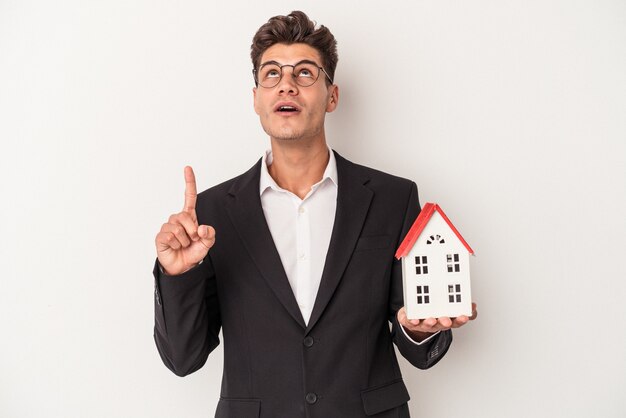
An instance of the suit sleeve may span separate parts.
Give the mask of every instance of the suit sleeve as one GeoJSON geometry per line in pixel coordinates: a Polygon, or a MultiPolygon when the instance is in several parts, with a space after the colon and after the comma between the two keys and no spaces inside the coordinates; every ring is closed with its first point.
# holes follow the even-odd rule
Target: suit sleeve
{"type": "MultiPolygon", "coordinates": [[[[406,358],[411,364],[420,369],[428,369],[437,363],[446,353],[452,341],[452,332],[449,330],[441,332],[435,337],[421,345],[418,345],[411,341],[400,328],[401,326],[397,319],[397,311],[404,306],[403,294],[402,266],[400,261],[394,258],[393,262],[392,271],[390,299],[390,321],[392,324],[392,338],[402,356],[406,358]]],[[[417,187],[415,183],[411,183],[411,188],[407,204],[402,231],[398,240],[398,246],[412,225],[421,210],[418,197],[417,187]]]]}
{"type": "Polygon", "coordinates": [[[219,335],[221,324],[215,277],[210,258],[206,257],[204,262],[189,271],[177,276],[169,276],[162,272],[157,260],[153,272],[155,279],[155,315],[154,338],[159,353],[165,365],[178,376],[184,376],[195,372],[204,365],[209,354],[219,343],[219,335]]]}

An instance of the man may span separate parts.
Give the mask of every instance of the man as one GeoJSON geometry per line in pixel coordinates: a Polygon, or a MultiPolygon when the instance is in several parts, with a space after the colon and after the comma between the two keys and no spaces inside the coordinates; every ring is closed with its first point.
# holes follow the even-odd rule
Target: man
{"type": "Polygon", "coordinates": [[[301,11],[272,18],[256,32],[252,46],[254,108],[271,143],[271,150],[246,173],[197,195],[194,173],[190,167],[185,167],[185,201],[183,211],[170,217],[156,237],[155,341],[165,365],[181,377],[203,366],[209,353],[219,344],[218,333],[223,330],[224,366],[221,395],[215,416],[239,418],[352,417],[408,417],[408,393],[404,385],[391,341],[414,366],[425,369],[442,359],[452,340],[450,329],[467,323],[469,317],[407,320],[403,306],[401,266],[392,256],[418,214],[419,205],[415,183],[351,163],[327,148],[324,126],[325,114],[337,109],[340,89],[332,82],[337,61],[336,40],[327,28],[317,27],[301,11]]]}

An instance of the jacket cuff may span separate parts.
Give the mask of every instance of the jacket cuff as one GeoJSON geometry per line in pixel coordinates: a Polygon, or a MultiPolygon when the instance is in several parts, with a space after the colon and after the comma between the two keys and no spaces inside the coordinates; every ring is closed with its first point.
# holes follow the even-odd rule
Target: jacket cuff
{"type": "Polygon", "coordinates": [[[198,288],[204,286],[204,281],[210,274],[210,263],[205,262],[201,263],[189,270],[179,275],[172,276],[165,273],[157,259],[154,266],[153,273],[155,280],[155,291],[154,289],[155,303],[159,306],[163,304],[163,300],[170,300],[173,298],[180,298],[194,293],[198,299],[204,298],[204,292],[197,292],[198,288]]]}
{"type": "Polygon", "coordinates": [[[408,340],[413,343],[417,345],[421,345],[426,343],[428,342],[435,337],[441,332],[439,331],[438,331],[432,334],[423,340],[418,342],[409,335],[404,327],[400,325],[400,328],[408,340]]]}
{"type": "Polygon", "coordinates": [[[397,320],[397,316],[394,316],[393,323],[395,333],[394,340],[400,352],[411,364],[420,369],[427,369],[435,365],[445,354],[449,348],[452,341],[452,334],[451,330],[441,331],[437,334],[419,344],[407,336],[406,332],[397,329],[402,327],[397,320]]]}

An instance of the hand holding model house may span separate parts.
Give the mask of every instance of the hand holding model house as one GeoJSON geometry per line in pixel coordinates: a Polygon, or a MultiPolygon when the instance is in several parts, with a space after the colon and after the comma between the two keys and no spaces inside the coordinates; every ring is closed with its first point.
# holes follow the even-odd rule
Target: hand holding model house
{"type": "Polygon", "coordinates": [[[432,318],[427,318],[422,320],[416,319],[408,320],[405,307],[401,308],[397,314],[398,321],[416,341],[420,341],[426,338],[433,333],[453,328],[458,328],[470,321],[476,319],[477,315],[478,315],[476,303],[472,303],[472,316],[463,315],[453,318],[446,317],[432,318]]]}
{"type": "Polygon", "coordinates": [[[184,170],[185,184],[185,197],[183,210],[176,214],[171,215],[166,223],[162,227],[155,240],[158,260],[165,273],[169,275],[177,275],[189,270],[201,262],[215,242],[215,230],[210,226],[198,224],[196,213],[197,190],[194,172],[192,168],[188,166],[184,170]]]}
{"type": "Polygon", "coordinates": [[[477,316],[476,304],[471,302],[470,272],[469,256],[475,253],[439,206],[433,203],[427,203],[422,210],[396,252],[396,258],[402,260],[402,264],[405,307],[399,310],[397,315],[399,323],[417,339],[423,339],[429,334],[442,330],[460,327],[477,316]]]}

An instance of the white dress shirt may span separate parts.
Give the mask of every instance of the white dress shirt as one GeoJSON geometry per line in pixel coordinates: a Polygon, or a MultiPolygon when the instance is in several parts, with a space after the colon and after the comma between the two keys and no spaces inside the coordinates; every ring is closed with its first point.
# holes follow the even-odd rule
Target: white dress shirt
{"type": "MultiPolygon", "coordinates": [[[[262,160],[259,189],[262,208],[271,234],[293,292],[306,324],[308,324],[319,287],[331,237],[336,211],[338,187],[337,168],[334,153],[329,149],[330,158],[321,180],[314,184],[303,200],[291,192],[280,187],[270,175],[268,168],[273,162],[272,150],[267,150],[262,160]]],[[[419,343],[410,338],[402,326],[400,327],[407,337],[417,345],[429,340],[432,336],[419,343]]]]}
{"type": "Polygon", "coordinates": [[[333,152],[329,148],[330,158],[321,180],[315,184],[303,199],[289,191],[281,188],[269,174],[268,167],[272,162],[272,153],[269,149],[264,156],[260,176],[260,194],[263,211],[291,287],[305,322],[308,323],[319,287],[329,245],[335,216],[338,190],[336,162],[333,152]]]}

